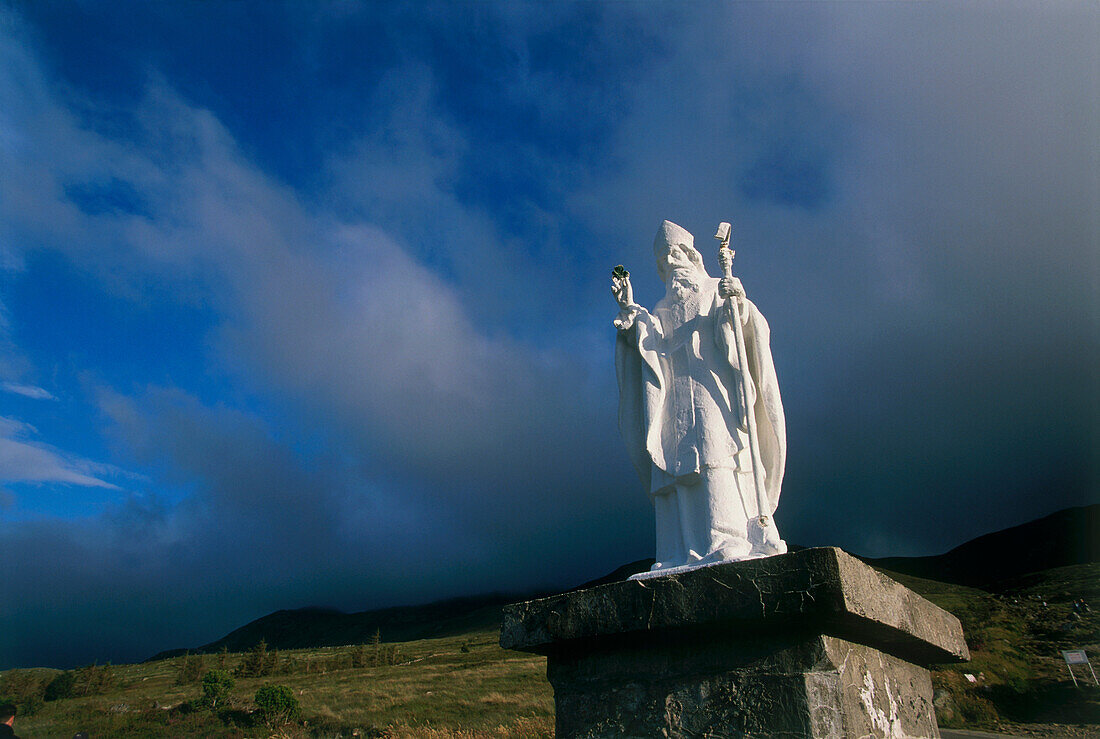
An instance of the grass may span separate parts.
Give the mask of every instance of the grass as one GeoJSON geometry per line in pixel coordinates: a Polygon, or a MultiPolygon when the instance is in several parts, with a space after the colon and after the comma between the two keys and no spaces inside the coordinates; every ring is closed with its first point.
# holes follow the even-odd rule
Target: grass
{"type": "MultiPolygon", "coordinates": [[[[238,677],[225,707],[216,713],[190,707],[202,690],[193,673],[186,684],[177,684],[186,658],[179,657],[141,664],[112,666],[100,693],[41,703],[34,714],[17,717],[17,732],[24,737],[71,737],[80,730],[97,737],[203,736],[208,737],[414,737],[472,739],[487,737],[552,737],[555,709],[543,658],[499,649],[497,629],[482,627],[461,635],[404,642],[398,645],[397,664],[352,668],[353,646],[280,651],[276,673],[261,677],[238,677]],[[263,685],[286,685],[300,702],[302,717],[297,723],[272,729],[255,718],[253,696],[263,685]]],[[[1077,669],[1081,687],[1073,687],[1059,650],[1085,649],[1094,663],[1100,663],[1100,564],[1061,568],[998,585],[999,593],[890,573],[886,573],[961,618],[973,661],[932,671],[940,726],[1046,735],[1097,735],[1100,731],[1100,689],[1091,686],[1087,670],[1077,669]],[[1075,614],[1071,601],[1083,596],[1099,606],[1090,613],[1075,614]]],[[[58,670],[32,669],[0,673],[0,695],[38,695],[58,670]]],[[[205,655],[203,669],[234,669],[244,660],[244,654],[205,655]]]]}
{"type": "MultiPolygon", "coordinates": [[[[545,659],[499,649],[496,630],[485,630],[461,636],[401,643],[399,663],[380,667],[350,668],[352,646],[281,651],[281,664],[318,665],[313,672],[275,673],[264,677],[238,678],[223,711],[192,710],[188,704],[200,694],[199,683],[176,685],[181,658],[114,667],[115,685],[104,694],[46,702],[33,714],[17,718],[18,734],[28,737],[71,737],[80,730],[93,736],[138,737],[177,735],[220,737],[320,736],[433,737],[548,737],[553,735],[553,696],[545,677],[545,659]],[[302,721],[273,731],[252,717],[253,697],[260,686],[273,684],[288,685],[301,705],[302,721]]],[[[243,658],[239,653],[226,656],[226,668],[233,669],[243,658]]],[[[217,654],[206,658],[209,667],[217,667],[217,654]]]]}
{"type": "Polygon", "coordinates": [[[999,593],[887,572],[892,577],[960,618],[971,654],[971,662],[933,670],[933,684],[938,696],[937,715],[942,727],[1049,733],[1057,731],[1100,733],[1100,690],[1094,686],[1086,668],[1076,667],[1080,686],[1074,688],[1060,650],[1084,649],[1095,666],[1100,660],[1100,608],[1077,615],[1071,603],[1081,596],[1100,606],[1094,596],[1100,595],[1100,563],[1054,569],[998,585],[999,593]],[[964,674],[974,675],[977,683],[968,682],[964,674]]]}

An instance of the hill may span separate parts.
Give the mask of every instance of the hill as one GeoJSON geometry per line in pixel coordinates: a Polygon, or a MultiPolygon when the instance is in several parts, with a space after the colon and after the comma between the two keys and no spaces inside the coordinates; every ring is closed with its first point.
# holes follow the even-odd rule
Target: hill
{"type": "MultiPolygon", "coordinates": [[[[870,564],[892,575],[912,576],[930,581],[982,588],[991,592],[1008,593],[1024,590],[1042,581],[1049,585],[1049,579],[1028,580],[1032,573],[1100,561],[1100,504],[1066,509],[1034,521],[979,537],[938,556],[917,557],[862,558],[870,564]]],[[[365,643],[378,631],[386,642],[445,637],[499,626],[500,607],[507,603],[540,596],[548,593],[500,594],[454,599],[422,605],[395,607],[348,614],[331,609],[311,608],[277,611],[249,623],[208,644],[193,648],[168,650],[155,655],[151,660],[177,656],[186,652],[211,654],[227,648],[231,653],[247,650],[262,640],[277,649],[297,649],[365,643]]],[[[627,564],[600,578],[578,585],[575,590],[621,580],[650,567],[652,558],[627,564]]],[[[1100,599],[1100,589],[1084,577],[1071,587],[1076,597],[1100,599]]],[[[1062,585],[1068,587],[1068,582],[1055,578],[1062,585]]]]}
{"type": "Polygon", "coordinates": [[[1029,574],[1067,566],[1100,562],[1100,504],[1065,509],[1033,521],[978,537],[940,555],[921,557],[896,557],[865,559],[870,564],[890,571],[938,581],[986,588],[1019,579],[1029,574]]]}
{"type": "Polygon", "coordinates": [[[499,627],[501,606],[514,600],[516,596],[497,595],[452,599],[424,605],[396,607],[349,614],[331,609],[309,608],[278,611],[251,622],[215,641],[197,648],[168,650],[152,657],[149,662],[189,653],[213,654],[224,649],[230,652],[241,652],[251,648],[262,640],[274,648],[285,650],[348,645],[368,642],[377,630],[387,642],[404,642],[457,635],[499,627]]]}
{"type": "MultiPolygon", "coordinates": [[[[202,689],[197,676],[212,668],[239,672],[249,655],[234,652],[159,660],[136,665],[103,666],[76,671],[76,686],[85,686],[68,697],[43,702],[46,686],[61,673],[55,670],[11,670],[0,674],[0,693],[20,703],[19,733],[26,736],[72,736],[80,730],[95,736],[159,737],[163,736],[258,737],[278,736],[296,739],[319,736],[431,737],[435,739],[532,738],[553,736],[553,693],[545,677],[545,658],[500,649],[496,624],[459,635],[413,641],[379,647],[392,660],[361,659],[377,647],[325,647],[269,652],[264,674],[239,675],[221,709],[213,711],[198,704],[202,689]],[[275,684],[288,686],[301,705],[301,719],[287,726],[270,727],[258,717],[255,696],[260,687],[275,684]]],[[[1020,735],[1095,736],[1100,725],[1100,689],[1072,686],[1057,650],[1084,647],[1096,661],[1100,650],[1100,608],[1078,615],[1070,603],[1081,582],[1100,580],[1100,564],[1092,563],[1034,573],[1009,596],[897,573],[887,573],[961,618],[973,661],[933,672],[937,712],[942,727],[996,730],[1020,735]]],[[[333,612],[313,612],[320,625],[333,612]]]]}
{"type": "Polygon", "coordinates": [[[994,729],[1047,736],[1096,736],[1100,725],[1100,689],[1094,687],[1085,672],[1079,673],[1080,686],[1073,686],[1059,651],[1084,648],[1095,663],[1100,655],[1100,608],[1079,611],[1072,602],[1084,596],[1082,586],[1088,582],[1094,593],[1100,586],[1100,563],[1088,563],[1032,573],[1002,593],[951,583],[940,582],[885,570],[881,571],[961,619],[972,661],[933,671],[937,716],[941,727],[994,729]]]}
{"type": "MultiPolygon", "coordinates": [[[[29,736],[71,736],[78,731],[114,736],[270,736],[272,729],[257,717],[254,693],[272,682],[288,686],[301,703],[302,719],[278,730],[280,736],[498,737],[550,737],[553,731],[553,701],[543,658],[501,650],[497,643],[500,605],[514,597],[498,595],[350,614],[320,609],[275,612],[199,649],[218,656],[175,657],[131,665],[89,667],[74,672],[72,696],[43,702],[49,683],[62,674],[55,670],[10,670],[0,674],[0,694],[20,704],[20,732],[29,736]],[[241,653],[263,639],[281,651],[268,653],[263,674],[240,674],[222,710],[196,707],[201,691],[197,675],[213,667],[238,672],[249,656],[241,653]],[[377,628],[395,646],[348,646],[367,642],[377,628]]],[[[932,672],[940,726],[1046,736],[1096,736],[1100,723],[1100,688],[1072,684],[1058,650],[1084,648],[1095,662],[1100,660],[1100,562],[1068,563],[1091,548],[1057,550],[1045,543],[1026,549],[1042,533],[1048,541],[1067,536],[1057,526],[1079,527],[1095,514],[1096,507],[1070,510],[978,539],[938,557],[872,560],[877,568],[961,618],[973,661],[932,672]],[[982,580],[983,588],[916,575],[939,563],[950,578],[982,580]],[[989,561],[1008,547],[1023,548],[1010,566],[989,561]],[[965,556],[989,565],[968,572],[965,556]],[[1098,606],[1088,611],[1073,606],[1080,597],[1098,606]],[[1059,565],[1037,572],[1031,561],[1059,565]]],[[[582,587],[619,579],[649,566],[639,560],[582,587]]]]}

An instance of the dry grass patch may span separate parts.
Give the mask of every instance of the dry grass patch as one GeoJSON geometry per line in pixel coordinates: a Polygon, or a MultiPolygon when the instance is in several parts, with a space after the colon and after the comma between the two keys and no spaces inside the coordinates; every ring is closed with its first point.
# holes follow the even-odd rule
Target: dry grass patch
{"type": "MultiPolygon", "coordinates": [[[[117,666],[115,686],[103,694],[45,703],[36,715],[24,715],[19,718],[19,735],[35,737],[67,737],[84,730],[95,736],[134,737],[192,736],[217,737],[271,737],[270,729],[248,724],[254,694],[262,685],[287,685],[300,702],[305,723],[279,730],[296,738],[328,736],[458,737],[552,737],[554,711],[552,691],[545,679],[545,659],[500,650],[494,630],[453,637],[402,643],[399,651],[405,661],[395,665],[354,668],[349,666],[320,673],[297,672],[238,678],[227,703],[235,718],[184,709],[201,692],[198,684],[176,685],[180,664],[174,659],[142,664],[117,666]]],[[[280,651],[281,658],[303,664],[311,660],[328,660],[337,665],[350,647],[280,651]]],[[[208,655],[207,664],[216,668],[221,661],[232,671],[242,655],[208,655]]]]}
{"type": "Polygon", "coordinates": [[[446,727],[395,725],[388,726],[380,733],[386,739],[546,739],[554,737],[554,720],[541,717],[520,717],[507,724],[485,729],[455,729],[446,727]]]}

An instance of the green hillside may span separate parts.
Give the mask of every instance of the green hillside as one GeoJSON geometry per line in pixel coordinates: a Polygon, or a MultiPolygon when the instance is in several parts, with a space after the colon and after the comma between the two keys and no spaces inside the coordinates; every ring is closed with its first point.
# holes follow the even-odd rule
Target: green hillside
{"type": "MultiPolygon", "coordinates": [[[[267,674],[238,676],[225,704],[215,710],[191,705],[203,693],[197,678],[208,669],[237,670],[249,657],[241,652],[161,659],[141,664],[99,667],[76,680],[84,694],[43,702],[42,693],[59,670],[12,670],[0,675],[0,694],[11,695],[34,714],[19,716],[17,727],[23,737],[71,737],[81,729],[95,736],[146,737],[182,735],[224,737],[386,736],[391,737],[545,737],[553,734],[553,699],[542,658],[500,650],[496,625],[482,625],[462,634],[397,643],[269,651],[263,659],[267,674]],[[290,724],[272,728],[256,712],[254,694],[263,685],[286,685],[301,704],[301,716],[290,724]]],[[[1100,660],[1100,609],[1075,615],[1071,601],[1092,594],[1100,577],[1100,564],[1087,564],[1036,573],[1009,584],[1001,594],[889,572],[902,583],[956,614],[962,620],[973,660],[932,673],[941,726],[1081,737],[1100,734],[1100,690],[1085,684],[1074,689],[1059,654],[1060,649],[1086,648],[1094,661],[1100,660]],[[966,673],[976,676],[977,685],[966,681],[966,673]]]]}
{"type": "Polygon", "coordinates": [[[1100,608],[1077,614],[1071,603],[1079,597],[1100,605],[1090,594],[1096,594],[1100,575],[1100,564],[1092,563],[1036,572],[1008,583],[999,593],[891,572],[882,571],[960,618],[971,654],[971,661],[932,672],[937,695],[937,714],[941,726],[1025,731],[1030,729],[1044,736],[1055,730],[1071,735],[1100,735],[1100,690],[1093,685],[1086,669],[1077,668],[1080,687],[1074,687],[1060,652],[1065,649],[1085,649],[1094,663],[1100,660],[1100,608]],[[970,683],[963,675],[974,674],[977,684],[970,683]]]}
{"type": "Polygon", "coordinates": [[[82,730],[94,737],[153,737],[176,736],[233,737],[548,737],[553,735],[553,700],[542,659],[499,649],[496,627],[451,637],[390,644],[320,648],[267,652],[268,673],[257,676],[237,676],[225,702],[215,710],[194,704],[203,693],[197,677],[211,669],[238,670],[249,655],[238,653],[173,658],[106,668],[111,676],[98,692],[42,702],[44,686],[61,672],[54,670],[12,670],[0,675],[0,693],[12,694],[22,705],[15,729],[23,737],[70,737],[82,730]],[[300,718],[288,723],[265,723],[256,710],[255,692],[264,685],[286,685],[300,704],[300,718]],[[188,661],[202,660],[199,669],[189,669],[188,661]],[[33,714],[21,715],[29,707],[33,714]]]}
{"type": "Polygon", "coordinates": [[[386,633],[388,641],[409,641],[465,634],[469,632],[499,627],[501,606],[518,598],[502,596],[454,599],[418,606],[395,607],[349,614],[334,610],[311,608],[278,611],[251,622],[215,641],[192,650],[176,649],[155,655],[153,660],[174,656],[187,652],[214,653],[224,649],[240,651],[250,648],[261,640],[279,649],[294,649],[351,644],[368,640],[377,630],[386,633]]]}
{"type": "MultiPolygon", "coordinates": [[[[92,666],[66,673],[47,669],[18,669],[0,673],[0,697],[20,705],[17,731],[22,737],[70,737],[82,730],[95,737],[209,736],[214,737],[545,737],[553,734],[553,698],[543,658],[505,651],[497,645],[502,595],[348,614],[320,609],[280,611],[251,622],[189,656],[175,649],[138,665],[92,666]],[[202,677],[213,669],[232,676],[235,684],[213,704],[203,701],[202,677]],[[298,710],[277,715],[257,691],[266,686],[285,686],[284,699],[298,701],[298,710]]],[[[932,671],[940,726],[1043,736],[1100,736],[1100,693],[1086,670],[1078,669],[1079,686],[1073,686],[1060,652],[1065,649],[1085,649],[1094,663],[1100,661],[1100,567],[1089,529],[1100,506],[1066,510],[1032,523],[987,535],[937,557],[870,560],[871,564],[961,619],[973,661],[932,671]],[[1081,597],[1096,607],[1086,610],[1072,605],[1081,597]],[[1060,528],[1069,543],[1058,544],[1060,528]]],[[[649,566],[640,560],[586,586],[619,579],[649,566]]]]}

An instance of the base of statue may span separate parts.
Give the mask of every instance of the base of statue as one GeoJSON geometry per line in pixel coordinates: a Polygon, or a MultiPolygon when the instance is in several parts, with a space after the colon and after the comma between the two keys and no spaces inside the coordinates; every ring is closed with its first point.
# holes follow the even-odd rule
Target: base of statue
{"type": "Polygon", "coordinates": [[[658,736],[939,737],[927,665],[966,661],[969,656],[958,619],[837,548],[817,548],[766,558],[707,567],[640,581],[626,581],[506,606],[500,640],[503,647],[547,655],[547,674],[555,692],[557,737],[651,737],[658,736]]]}

